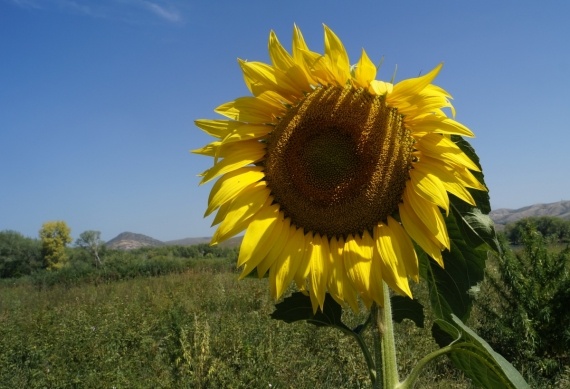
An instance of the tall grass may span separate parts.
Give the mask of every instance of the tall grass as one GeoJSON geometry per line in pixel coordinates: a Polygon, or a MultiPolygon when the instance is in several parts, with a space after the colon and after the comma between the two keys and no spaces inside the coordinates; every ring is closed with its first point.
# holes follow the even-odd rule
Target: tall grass
{"type": "MultiPolygon", "coordinates": [[[[274,303],[269,298],[267,280],[250,278],[237,282],[237,274],[224,268],[202,266],[180,274],[95,284],[90,282],[74,286],[57,284],[41,288],[31,282],[0,286],[0,387],[9,388],[239,388],[369,388],[370,384],[361,351],[353,340],[332,329],[319,329],[307,323],[286,324],[269,318],[274,303]]],[[[418,330],[411,322],[397,325],[399,355],[403,373],[409,370],[414,362],[436,346],[429,340],[428,330],[418,330]]],[[[469,383],[453,371],[444,359],[428,370],[417,388],[470,388],[469,383]]],[[[364,320],[364,316],[348,313],[345,322],[355,325],[364,320]]]]}

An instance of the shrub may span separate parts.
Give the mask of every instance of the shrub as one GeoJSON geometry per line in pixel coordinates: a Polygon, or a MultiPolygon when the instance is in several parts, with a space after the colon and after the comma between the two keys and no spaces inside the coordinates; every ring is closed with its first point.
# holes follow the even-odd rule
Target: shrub
{"type": "Polygon", "coordinates": [[[529,378],[535,376],[540,387],[554,383],[563,372],[563,368],[570,363],[570,309],[570,249],[556,250],[549,248],[550,241],[537,231],[535,224],[528,222],[521,231],[521,242],[524,247],[516,252],[510,249],[504,236],[501,240],[503,254],[492,257],[488,268],[487,275],[477,299],[477,306],[479,313],[478,331],[491,345],[495,350],[504,356],[529,378]]]}

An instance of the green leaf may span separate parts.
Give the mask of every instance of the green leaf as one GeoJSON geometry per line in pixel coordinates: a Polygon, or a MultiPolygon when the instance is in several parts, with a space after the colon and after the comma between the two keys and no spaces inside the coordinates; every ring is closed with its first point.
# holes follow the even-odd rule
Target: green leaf
{"type": "Polygon", "coordinates": [[[461,370],[475,383],[485,388],[500,389],[522,389],[530,387],[519,372],[505,359],[493,350],[486,341],[481,338],[461,321],[457,316],[451,315],[453,324],[439,319],[435,321],[432,331],[438,343],[442,347],[450,346],[449,357],[457,368],[461,370]]]}
{"type": "Polygon", "coordinates": [[[417,300],[404,296],[395,295],[391,297],[392,316],[394,321],[401,323],[403,319],[410,319],[415,323],[417,327],[424,328],[424,317],[423,306],[417,300]]]}
{"type": "Polygon", "coordinates": [[[466,242],[463,231],[459,227],[452,211],[445,220],[451,244],[451,250],[442,253],[445,268],[441,268],[435,261],[431,259],[423,252],[419,252],[420,268],[420,276],[427,280],[430,296],[431,307],[437,318],[448,319],[452,313],[464,320],[468,317],[472,306],[473,298],[470,292],[473,287],[483,280],[485,263],[487,256],[487,246],[481,247],[474,247],[466,242]]]}
{"type": "MultiPolygon", "coordinates": [[[[492,221],[487,215],[491,208],[488,191],[469,190],[475,200],[476,207],[450,194],[451,211],[445,219],[446,225],[451,243],[451,249],[442,253],[445,268],[443,269],[423,252],[419,251],[420,267],[420,275],[428,281],[431,305],[437,317],[441,319],[449,319],[452,313],[464,320],[469,316],[473,298],[470,292],[477,284],[483,280],[485,264],[487,253],[490,249],[501,252],[492,221]]],[[[479,159],[471,145],[460,136],[453,136],[452,139],[475,164],[480,167],[479,159]]],[[[479,181],[484,184],[483,174],[479,172],[473,172],[479,181]]]]}
{"type": "Polygon", "coordinates": [[[330,326],[340,328],[345,330],[352,331],[341,321],[342,311],[342,307],[328,294],[326,295],[323,310],[318,310],[314,314],[311,302],[310,297],[300,292],[296,292],[286,298],[281,302],[275,305],[276,309],[270,316],[274,319],[290,323],[304,320],[317,326],[330,326]]]}

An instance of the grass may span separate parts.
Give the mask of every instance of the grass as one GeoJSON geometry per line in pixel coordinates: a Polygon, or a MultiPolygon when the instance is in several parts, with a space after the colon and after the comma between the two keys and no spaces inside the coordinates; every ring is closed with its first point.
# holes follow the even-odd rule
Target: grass
{"type": "MultiPolygon", "coordinates": [[[[184,273],[96,284],[86,283],[75,286],[57,285],[39,288],[31,282],[0,285],[0,388],[139,388],[370,388],[370,383],[364,360],[356,343],[338,331],[318,328],[306,323],[288,324],[270,319],[274,303],[270,298],[266,279],[247,278],[239,282],[235,272],[219,267],[201,266],[184,273]]],[[[397,345],[402,374],[407,373],[418,359],[437,347],[429,335],[429,322],[425,329],[418,329],[411,321],[396,325],[397,345]]],[[[471,388],[470,383],[451,367],[445,358],[427,368],[416,388],[471,388]]],[[[365,320],[363,314],[359,316],[349,312],[344,319],[348,324],[355,325],[365,320]]]]}

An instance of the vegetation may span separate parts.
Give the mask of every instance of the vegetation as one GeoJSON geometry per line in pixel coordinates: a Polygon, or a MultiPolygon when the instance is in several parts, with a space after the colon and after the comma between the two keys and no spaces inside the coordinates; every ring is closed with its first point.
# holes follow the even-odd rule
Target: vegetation
{"type": "MultiPolygon", "coordinates": [[[[238,252],[236,248],[212,247],[208,245],[151,247],[129,251],[111,250],[102,245],[97,246],[98,261],[89,242],[97,244],[98,234],[82,234],[74,247],[65,247],[65,264],[58,271],[48,270],[41,241],[24,237],[15,231],[1,231],[0,236],[0,367],[0,387],[35,387],[73,388],[118,387],[258,388],[347,388],[370,387],[368,373],[357,344],[337,330],[320,330],[307,323],[288,324],[269,318],[275,304],[269,297],[267,280],[250,278],[238,282],[235,265],[238,252]]],[[[545,224],[532,219],[520,223],[520,248],[511,251],[505,235],[500,242],[504,253],[490,258],[485,280],[480,287],[471,321],[484,339],[518,368],[533,387],[550,388],[570,387],[570,265],[570,249],[561,247],[561,235],[543,233],[545,224]]],[[[438,348],[429,333],[434,319],[427,311],[425,325],[420,329],[408,319],[396,324],[396,344],[403,377],[417,361],[418,357],[438,348]]],[[[453,367],[447,359],[441,358],[427,368],[416,388],[473,388],[473,384],[453,367]]],[[[430,299],[425,284],[414,285],[414,295],[423,303],[430,299]]],[[[363,321],[364,315],[344,312],[343,322],[355,326],[363,321]]]]}
{"type": "Polygon", "coordinates": [[[500,353],[513,363],[535,387],[570,387],[570,303],[570,248],[559,249],[551,243],[558,241],[558,235],[548,233],[546,238],[538,229],[539,225],[544,227],[543,219],[532,219],[519,222],[519,242],[523,247],[514,251],[509,247],[505,237],[502,241],[503,255],[493,255],[487,269],[487,275],[477,299],[478,321],[477,329],[481,336],[487,340],[494,350],[500,353]]]}
{"type": "MultiPolygon", "coordinates": [[[[147,387],[160,388],[363,388],[370,387],[368,373],[358,345],[339,331],[321,330],[307,323],[286,324],[269,318],[274,306],[268,291],[267,279],[247,278],[239,282],[234,261],[222,258],[194,258],[195,266],[182,273],[158,277],[137,277],[126,280],[95,283],[84,279],[82,283],[54,284],[50,286],[39,286],[25,279],[0,285],[0,337],[2,344],[0,351],[0,387],[53,388],[147,387]]],[[[402,335],[396,341],[404,369],[409,369],[417,359],[416,351],[437,349],[426,329],[419,329],[411,322],[403,321],[396,330],[402,335]]],[[[425,388],[469,388],[470,384],[444,359],[430,366],[418,386],[425,388]]],[[[362,322],[363,317],[351,313],[344,321],[355,324],[362,322]]],[[[427,292],[418,289],[417,293],[427,296],[427,292]]]]}
{"type": "Polygon", "coordinates": [[[72,239],[70,235],[71,231],[70,229],[64,221],[54,221],[44,223],[40,229],[39,234],[42,246],[42,254],[48,270],[54,270],[61,269],[65,264],[68,258],[65,248],[67,244],[71,243],[72,239]]]}
{"type": "Polygon", "coordinates": [[[505,226],[505,235],[512,244],[518,245],[523,243],[523,238],[526,233],[529,224],[532,224],[540,234],[551,242],[566,243],[570,243],[570,220],[565,220],[560,218],[549,216],[544,216],[540,217],[533,217],[521,219],[514,223],[510,223],[505,226]]]}
{"type": "Polygon", "coordinates": [[[0,278],[19,277],[27,275],[42,268],[43,266],[43,260],[41,250],[41,246],[38,240],[25,237],[17,232],[8,230],[6,231],[0,231],[0,278]]]}
{"type": "Polygon", "coordinates": [[[100,231],[89,230],[82,232],[77,240],[76,239],[75,245],[84,249],[93,256],[96,266],[100,266],[102,262],[99,254],[102,250],[104,246],[104,242],[100,239],[100,231]]]}

